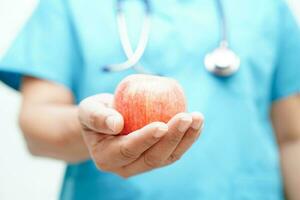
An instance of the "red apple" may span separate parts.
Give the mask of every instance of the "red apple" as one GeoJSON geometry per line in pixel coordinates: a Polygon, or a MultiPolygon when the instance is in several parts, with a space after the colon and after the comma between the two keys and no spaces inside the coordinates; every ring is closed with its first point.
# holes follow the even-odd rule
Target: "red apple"
{"type": "Polygon", "coordinates": [[[148,75],[143,75],[139,74],[137,75],[131,75],[122,80],[115,91],[114,104],[115,109],[122,114],[124,121],[124,128],[121,133],[121,134],[125,135],[143,127],[149,123],[158,121],[167,123],[175,114],[186,111],[186,105],[185,96],[183,90],[176,80],[170,78],[148,75]]]}

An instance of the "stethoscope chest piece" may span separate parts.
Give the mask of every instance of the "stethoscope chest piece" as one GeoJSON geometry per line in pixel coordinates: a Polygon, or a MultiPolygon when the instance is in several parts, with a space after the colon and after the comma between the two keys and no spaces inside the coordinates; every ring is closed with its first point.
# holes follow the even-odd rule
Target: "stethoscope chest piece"
{"type": "Polygon", "coordinates": [[[238,56],[229,48],[225,45],[221,45],[221,46],[205,56],[205,58],[204,63],[207,70],[212,73],[218,76],[225,77],[231,76],[232,75],[239,70],[240,66],[240,60],[238,56]]]}

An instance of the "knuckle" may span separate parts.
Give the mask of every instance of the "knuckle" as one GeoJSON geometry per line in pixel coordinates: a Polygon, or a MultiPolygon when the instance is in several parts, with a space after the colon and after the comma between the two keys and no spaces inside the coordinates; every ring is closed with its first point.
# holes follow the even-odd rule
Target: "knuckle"
{"type": "Polygon", "coordinates": [[[168,140],[168,141],[171,146],[175,146],[176,145],[181,141],[181,137],[177,136],[173,136],[175,137],[170,137],[168,140]]]}
{"type": "Polygon", "coordinates": [[[103,121],[103,119],[100,113],[98,112],[100,111],[95,111],[91,112],[91,113],[89,117],[89,122],[90,126],[91,126],[95,129],[102,129],[104,124],[103,121]]]}
{"type": "Polygon", "coordinates": [[[173,117],[179,120],[184,117],[187,116],[187,113],[183,112],[181,112],[177,114],[173,117]]]}
{"type": "Polygon", "coordinates": [[[89,121],[90,125],[94,127],[94,128],[98,128],[99,124],[99,113],[98,111],[94,111],[90,113],[89,121]]]}
{"type": "Polygon", "coordinates": [[[168,160],[169,160],[170,163],[173,163],[181,159],[181,155],[177,154],[178,153],[175,153],[171,154],[171,155],[168,160]]]}
{"type": "Polygon", "coordinates": [[[144,141],[144,146],[147,148],[151,147],[151,146],[159,140],[159,138],[155,138],[154,136],[152,137],[151,138],[144,141]]]}
{"type": "Polygon", "coordinates": [[[145,154],[144,157],[144,162],[147,167],[152,168],[157,168],[161,166],[162,165],[162,161],[155,156],[153,156],[149,154],[145,154]]]}
{"type": "Polygon", "coordinates": [[[137,155],[130,149],[124,145],[121,145],[120,148],[120,153],[123,158],[128,159],[136,159],[140,156],[137,155]]]}
{"type": "Polygon", "coordinates": [[[191,131],[187,132],[188,137],[183,138],[187,141],[187,142],[191,144],[195,142],[199,137],[200,135],[200,131],[193,130],[189,130],[191,131]]]}
{"type": "Polygon", "coordinates": [[[195,142],[199,137],[200,135],[200,131],[195,131],[192,135],[191,139],[190,137],[191,142],[195,142]]]}
{"type": "Polygon", "coordinates": [[[166,123],[158,121],[154,122],[150,123],[152,124],[149,124],[155,127],[167,126],[166,125],[166,123]]]}

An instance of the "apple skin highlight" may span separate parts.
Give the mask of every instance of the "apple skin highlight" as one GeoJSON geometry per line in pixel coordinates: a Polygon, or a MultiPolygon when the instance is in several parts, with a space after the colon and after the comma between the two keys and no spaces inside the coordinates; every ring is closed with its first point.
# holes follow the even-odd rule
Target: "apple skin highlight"
{"type": "Polygon", "coordinates": [[[167,123],[172,117],[179,113],[186,111],[186,102],[184,93],[182,88],[176,80],[170,78],[148,75],[136,74],[138,75],[131,75],[122,80],[115,91],[114,102],[114,106],[117,111],[120,112],[124,119],[124,128],[120,134],[125,135],[141,128],[150,123],[159,121],[167,123]]]}

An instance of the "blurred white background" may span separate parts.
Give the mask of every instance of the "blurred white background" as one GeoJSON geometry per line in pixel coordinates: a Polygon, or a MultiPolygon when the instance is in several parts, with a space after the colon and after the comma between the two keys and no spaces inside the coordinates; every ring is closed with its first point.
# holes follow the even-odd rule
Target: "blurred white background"
{"type": "MultiPolygon", "coordinates": [[[[27,151],[26,147],[21,134],[17,126],[17,117],[20,101],[20,95],[0,83],[0,200],[17,200],[21,199],[30,200],[52,200],[57,199],[63,174],[64,164],[57,161],[32,157],[27,151]]],[[[0,0],[0,59],[8,47],[34,9],[37,3],[37,0],[0,0]]],[[[300,0],[289,0],[293,10],[294,10],[300,21],[300,0]]]]}
{"type": "MultiPolygon", "coordinates": [[[[32,157],[27,150],[21,134],[17,126],[17,117],[20,101],[20,95],[14,91],[0,83],[0,200],[18,200],[22,199],[27,200],[54,200],[58,199],[58,194],[60,189],[64,168],[64,164],[61,162],[51,160],[32,157]]],[[[37,0],[0,0],[0,59],[7,48],[24,24],[34,9],[37,4],[37,0]]]]}

